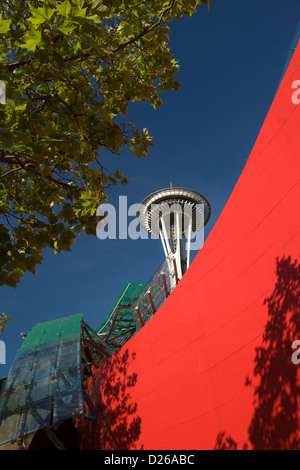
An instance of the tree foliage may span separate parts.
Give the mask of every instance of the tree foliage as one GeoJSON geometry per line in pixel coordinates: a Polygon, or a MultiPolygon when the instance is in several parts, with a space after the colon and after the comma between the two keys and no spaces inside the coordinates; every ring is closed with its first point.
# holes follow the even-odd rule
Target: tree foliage
{"type": "Polygon", "coordinates": [[[3,333],[4,332],[6,323],[8,323],[12,318],[8,316],[3,313],[0,316],[0,333],[3,333]]]}
{"type": "MultiPolygon", "coordinates": [[[[117,183],[126,184],[128,179],[119,171],[111,172],[103,167],[103,151],[118,154],[127,147],[139,158],[146,156],[153,141],[147,129],[140,130],[126,119],[129,102],[148,102],[156,109],[162,104],[161,92],[175,90],[181,85],[175,78],[179,66],[169,50],[169,21],[195,13],[200,0],[72,0],[57,1],[21,0],[2,0],[0,7],[0,77],[6,86],[6,104],[0,104],[0,283],[15,287],[22,275],[28,271],[35,272],[36,264],[43,261],[42,250],[47,247],[57,252],[69,250],[77,234],[83,230],[94,235],[96,223],[93,217],[99,204],[107,199],[107,187],[117,183]]],[[[204,0],[205,5],[209,6],[209,0],[204,0]]]]}

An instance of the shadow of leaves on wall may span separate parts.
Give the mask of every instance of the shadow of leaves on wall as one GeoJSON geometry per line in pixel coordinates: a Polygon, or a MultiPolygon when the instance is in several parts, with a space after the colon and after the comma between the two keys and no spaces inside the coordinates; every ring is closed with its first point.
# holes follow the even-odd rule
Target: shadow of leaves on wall
{"type": "Polygon", "coordinates": [[[131,396],[131,391],[137,382],[137,374],[133,373],[128,376],[128,369],[129,361],[134,360],[135,356],[133,353],[130,358],[128,350],[116,353],[110,358],[97,370],[92,378],[88,383],[88,393],[93,403],[99,414],[97,423],[89,422],[82,430],[81,448],[84,450],[124,450],[135,449],[141,432],[141,419],[137,414],[137,404],[132,401],[131,396]]]}
{"type": "MultiPolygon", "coordinates": [[[[300,366],[295,365],[292,361],[292,343],[300,338],[300,265],[298,261],[283,257],[281,260],[277,259],[276,272],[277,277],[275,287],[272,293],[264,302],[268,309],[268,317],[263,336],[262,345],[256,348],[254,374],[254,379],[251,383],[247,377],[246,386],[254,386],[254,413],[248,430],[249,444],[244,449],[250,447],[255,450],[300,450],[299,412],[300,390],[300,366]]],[[[237,444],[231,436],[226,436],[226,432],[221,432],[217,437],[215,450],[232,450],[238,448],[237,444]]]]}

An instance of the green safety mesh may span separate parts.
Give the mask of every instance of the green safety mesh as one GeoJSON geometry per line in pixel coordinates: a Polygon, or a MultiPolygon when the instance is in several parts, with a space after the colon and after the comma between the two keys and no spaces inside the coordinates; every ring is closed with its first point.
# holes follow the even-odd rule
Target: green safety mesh
{"type": "Polygon", "coordinates": [[[122,309],[122,316],[123,320],[132,320],[131,312],[130,308],[138,296],[141,290],[145,283],[132,282],[126,284],[126,285],[119,295],[113,307],[107,316],[102,322],[99,327],[95,329],[96,333],[100,331],[105,334],[109,332],[111,325],[110,320],[112,316],[118,309],[122,309]]]}
{"type": "Polygon", "coordinates": [[[128,283],[126,285],[119,295],[115,304],[107,316],[102,322],[99,327],[95,330],[101,339],[115,350],[122,346],[136,330],[136,322],[132,313],[132,306],[138,297],[145,283],[134,282],[128,283]]]}
{"type": "Polygon", "coordinates": [[[73,416],[80,416],[84,411],[82,391],[81,352],[82,315],[78,314],[49,322],[38,324],[31,330],[19,351],[18,355],[12,367],[0,397],[0,445],[10,442],[16,442],[31,433],[43,428],[51,426],[73,416]]]}
{"type": "Polygon", "coordinates": [[[166,259],[147,283],[130,282],[126,284],[113,307],[107,316],[96,330],[99,337],[115,351],[116,351],[150,319],[167,297],[167,292],[170,293],[174,285],[174,278],[175,274],[171,260],[166,259]]]}

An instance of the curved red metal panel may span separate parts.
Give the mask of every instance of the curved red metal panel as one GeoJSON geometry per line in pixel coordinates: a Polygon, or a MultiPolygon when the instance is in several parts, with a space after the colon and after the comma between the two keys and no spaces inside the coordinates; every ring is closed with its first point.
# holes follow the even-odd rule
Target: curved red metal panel
{"type": "Polygon", "coordinates": [[[153,318],[113,357],[95,375],[89,384],[101,417],[98,425],[91,424],[82,430],[82,448],[119,449],[173,449],[260,448],[299,448],[298,427],[299,366],[292,362],[292,341],[300,339],[300,289],[299,285],[300,239],[300,103],[300,93],[295,83],[300,77],[300,46],[298,46],[274,100],[251,154],[226,206],[204,245],[180,283],[153,318]]]}

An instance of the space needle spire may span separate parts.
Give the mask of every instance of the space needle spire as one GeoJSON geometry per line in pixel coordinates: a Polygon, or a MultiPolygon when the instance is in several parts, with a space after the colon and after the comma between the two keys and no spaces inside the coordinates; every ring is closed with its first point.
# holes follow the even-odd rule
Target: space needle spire
{"type": "Polygon", "coordinates": [[[170,182],[170,188],[162,189],[151,194],[143,200],[138,209],[137,216],[140,224],[142,228],[155,237],[160,238],[166,259],[170,262],[174,261],[178,279],[180,279],[188,268],[190,264],[190,251],[192,235],[204,228],[210,217],[211,211],[210,205],[206,198],[199,193],[189,189],[178,187],[173,187],[170,182]]]}

